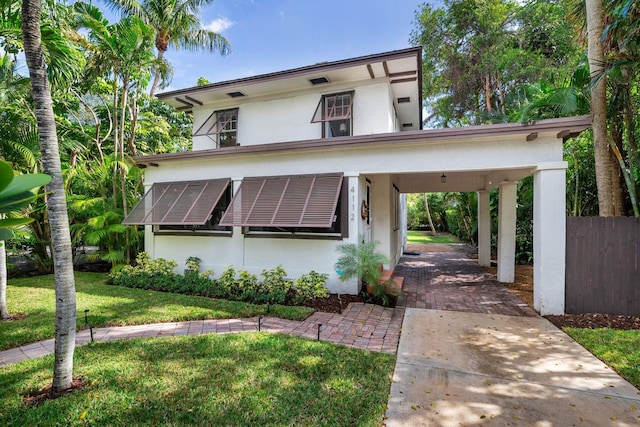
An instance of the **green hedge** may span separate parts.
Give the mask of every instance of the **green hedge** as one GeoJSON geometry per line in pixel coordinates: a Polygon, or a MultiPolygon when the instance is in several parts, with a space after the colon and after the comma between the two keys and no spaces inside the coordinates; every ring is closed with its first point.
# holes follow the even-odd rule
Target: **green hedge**
{"type": "Polygon", "coordinates": [[[113,269],[110,275],[112,284],[120,286],[203,296],[260,304],[281,304],[289,302],[300,303],[316,298],[325,298],[330,295],[325,285],[328,275],[312,271],[302,276],[293,282],[286,278],[286,272],[281,265],[269,270],[262,270],[261,280],[255,275],[243,270],[236,270],[229,265],[217,279],[213,278],[214,272],[210,270],[199,272],[200,258],[189,257],[186,264],[188,268],[183,275],[175,273],[177,261],[161,259],[152,260],[145,251],[137,256],[135,266],[124,265],[113,269]]]}

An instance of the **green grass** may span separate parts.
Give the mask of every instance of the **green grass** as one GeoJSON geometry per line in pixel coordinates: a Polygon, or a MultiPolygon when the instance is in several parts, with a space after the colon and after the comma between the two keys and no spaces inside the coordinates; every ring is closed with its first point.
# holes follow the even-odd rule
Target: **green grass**
{"type": "Polygon", "coordinates": [[[437,234],[435,237],[428,232],[420,231],[408,231],[408,243],[433,244],[444,244],[459,243],[459,241],[454,235],[448,234],[437,234]]]}
{"type": "Polygon", "coordinates": [[[378,426],[382,423],[396,356],[371,352],[305,339],[256,332],[243,334],[213,335],[124,340],[89,345],[76,348],[74,376],[82,376],[89,385],[68,395],[32,409],[21,402],[21,394],[42,388],[51,381],[52,355],[4,367],[0,372],[0,400],[4,409],[0,412],[0,426],[28,425],[49,426],[67,425],[210,426],[287,426],[347,425],[378,426]]]}
{"type": "Polygon", "coordinates": [[[640,330],[615,330],[606,328],[594,329],[572,328],[564,328],[563,330],[575,340],[618,373],[637,388],[640,388],[640,330]]]}
{"type": "MultiPolygon", "coordinates": [[[[89,322],[95,326],[116,326],[204,319],[212,319],[250,317],[267,314],[267,306],[177,294],[159,292],[106,285],[107,275],[100,273],[87,273],[75,272],[75,278],[77,297],[77,321],[78,329],[86,328],[84,321],[84,310],[89,309],[89,322]]],[[[0,351],[37,341],[52,338],[54,333],[55,297],[52,275],[29,278],[14,279],[9,281],[7,289],[7,302],[10,313],[27,315],[21,319],[0,322],[0,351]]],[[[271,306],[270,316],[299,320],[307,317],[314,311],[310,308],[300,307],[271,306]]]]}

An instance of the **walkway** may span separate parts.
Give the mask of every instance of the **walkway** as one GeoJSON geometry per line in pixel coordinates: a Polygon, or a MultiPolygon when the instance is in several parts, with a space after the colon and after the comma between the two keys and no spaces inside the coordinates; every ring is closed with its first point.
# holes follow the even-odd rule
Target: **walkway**
{"type": "Polygon", "coordinates": [[[640,392],[573,340],[542,317],[511,316],[408,308],[406,312],[386,415],[385,427],[440,426],[534,426],[543,427],[560,426],[637,426],[640,422],[640,392]]]}
{"type": "MultiPolygon", "coordinates": [[[[395,354],[399,340],[404,308],[396,309],[361,303],[351,303],[342,314],[316,312],[304,321],[295,321],[269,317],[261,318],[203,320],[116,327],[94,328],[93,333],[94,341],[101,342],[127,338],[196,335],[212,333],[232,333],[257,331],[260,323],[261,331],[286,334],[314,339],[318,339],[318,325],[320,325],[320,340],[368,350],[395,354]]],[[[47,340],[0,352],[0,366],[50,354],[54,352],[54,339],[47,340]]],[[[76,334],[76,345],[84,345],[91,341],[91,330],[82,330],[76,334]]]]}
{"type": "Polygon", "coordinates": [[[420,252],[415,255],[404,255],[394,270],[394,274],[405,278],[403,289],[403,297],[399,304],[408,308],[435,309],[467,312],[500,314],[518,316],[534,316],[538,314],[507,288],[496,280],[461,250],[451,245],[425,245],[437,251],[420,252]]]}
{"type": "Polygon", "coordinates": [[[461,252],[444,246],[440,251],[421,252],[414,255],[404,255],[395,270],[396,275],[405,277],[403,304],[406,308],[384,425],[388,427],[435,426],[576,426],[637,426],[640,418],[640,392],[565,334],[543,318],[461,252]]]}

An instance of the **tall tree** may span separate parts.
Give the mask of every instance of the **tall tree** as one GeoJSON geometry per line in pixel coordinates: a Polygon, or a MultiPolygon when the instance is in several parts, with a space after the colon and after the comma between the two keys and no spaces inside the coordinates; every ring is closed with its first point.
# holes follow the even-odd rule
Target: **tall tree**
{"type": "Polygon", "coordinates": [[[423,94],[427,108],[433,114],[429,116],[428,124],[439,126],[454,126],[513,120],[513,110],[519,110],[527,100],[523,87],[540,80],[562,80],[578,57],[579,46],[573,41],[573,36],[566,23],[568,0],[552,2],[535,1],[522,3],[511,0],[445,0],[440,8],[425,4],[416,11],[415,28],[411,35],[411,43],[423,46],[423,94]]]}
{"type": "Polygon", "coordinates": [[[28,66],[38,126],[43,171],[52,177],[51,183],[46,187],[49,193],[47,208],[51,231],[54,265],[54,277],[56,300],[55,340],[54,351],[54,370],[52,390],[56,392],[68,389],[72,383],[76,328],[76,300],[70,235],[65,192],[60,159],[56,126],[42,45],[41,20],[42,5],[41,0],[22,0],[22,31],[26,61],[28,66]]]}
{"type": "Polygon", "coordinates": [[[213,52],[217,51],[224,55],[229,54],[230,46],[227,40],[221,35],[213,31],[202,28],[200,18],[200,8],[213,3],[213,0],[108,0],[115,8],[123,11],[126,15],[138,17],[155,29],[155,45],[157,49],[157,63],[154,80],[149,94],[153,96],[157,91],[161,78],[164,56],[170,45],[192,51],[203,50],[213,52]]]}
{"type": "Polygon", "coordinates": [[[591,77],[594,84],[591,93],[591,109],[593,117],[592,127],[594,136],[594,150],[596,166],[596,179],[598,194],[600,216],[608,216],[623,215],[622,206],[617,202],[620,198],[614,196],[621,193],[620,184],[616,185],[614,178],[616,172],[615,161],[609,147],[609,138],[607,130],[607,101],[606,78],[602,77],[605,71],[605,60],[602,39],[604,24],[604,14],[601,0],[585,0],[585,6],[588,42],[588,58],[591,77]]]}

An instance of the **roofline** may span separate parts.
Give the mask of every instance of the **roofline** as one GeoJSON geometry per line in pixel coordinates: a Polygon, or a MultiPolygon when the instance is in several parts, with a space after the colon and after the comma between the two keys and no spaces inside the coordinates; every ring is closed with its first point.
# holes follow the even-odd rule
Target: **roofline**
{"type": "Polygon", "coordinates": [[[357,148],[394,143],[441,141],[455,139],[468,139],[482,137],[494,137],[514,135],[526,135],[527,141],[534,141],[539,133],[557,132],[557,138],[567,139],[575,136],[592,125],[592,115],[574,117],[542,120],[535,122],[524,122],[423,130],[345,137],[285,142],[194,151],[143,156],[138,156],[133,159],[137,165],[156,165],[160,163],[222,157],[264,154],[271,154],[284,151],[290,152],[295,151],[324,149],[331,148],[357,148]]]}
{"type": "Polygon", "coordinates": [[[191,94],[224,88],[232,88],[248,84],[259,83],[283,79],[294,76],[316,73],[320,71],[329,71],[342,68],[367,64],[373,61],[388,60],[417,56],[418,64],[418,71],[420,94],[420,106],[422,106],[422,97],[421,93],[422,81],[422,74],[421,70],[422,62],[422,47],[412,47],[405,49],[341,60],[329,62],[323,62],[308,66],[248,77],[214,83],[202,86],[197,86],[189,88],[176,90],[157,94],[157,98],[161,100],[185,94],[191,94]]]}

